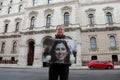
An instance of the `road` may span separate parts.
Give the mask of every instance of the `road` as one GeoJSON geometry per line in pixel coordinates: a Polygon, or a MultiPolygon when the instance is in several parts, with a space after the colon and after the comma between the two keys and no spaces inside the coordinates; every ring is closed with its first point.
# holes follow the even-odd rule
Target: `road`
{"type": "MultiPolygon", "coordinates": [[[[48,80],[48,68],[37,69],[29,68],[31,69],[26,69],[10,68],[0,68],[0,80],[48,80]]],[[[120,69],[108,70],[89,70],[88,69],[84,70],[86,69],[82,70],[77,69],[79,70],[73,69],[71,71],[70,69],[69,80],[120,80],[120,69]]]]}

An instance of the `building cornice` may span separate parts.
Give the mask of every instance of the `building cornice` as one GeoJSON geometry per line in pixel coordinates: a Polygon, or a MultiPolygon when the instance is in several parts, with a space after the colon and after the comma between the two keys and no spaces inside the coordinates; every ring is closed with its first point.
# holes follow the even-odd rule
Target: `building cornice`
{"type": "Polygon", "coordinates": [[[80,31],[82,32],[93,32],[106,31],[116,31],[120,30],[120,27],[107,27],[103,28],[91,28],[83,30],[80,31]]]}
{"type": "Polygon", "coordinates": [[[18,38],[22,36],[19,34],[14,34],[10,35],[5,34],[1,35],[0,34],[0,39],[11,38],[18,38]]]}
{"type": "Polygon", "coordinates": [[[27,7],[24,9],[29,10],[37,9],[44,8],[49,8],[59,6],[67,6],[73,4],[74,4],[78,1],[67,1],[65,2],[53,3],[42,5],[40,5],[32,7],[27,7]]]}
{"type": "MultiPolygon", "coordinates": [[[[45,34],[54,33],[56,32],[56,29],[43,29],[45,30],[34,31],[36,30],[31,30],[23,32],[20,32],[20,34],[29,35],[41,34],[45,34]]],[[[76,30],[80,28],[78,27],[74,27],[76,28],[72,27],[65,27],[65,32],[75,31],[76,30]]]]}
{"type": "Polygon", "coordinates": [[[16,16],[24,15],[24,12],[20,12],[22,13],[14,13],[2,15],[0,17],[1,18],[11,17],[16,16]]]}
{"type": "Polygon", "coordinates": [[[96,5],[107,4],[116,3],[120,3],[120,0],[115,0],[117,1],[104,1],[98,2],[86,3],[79,3],[79,5],[83,6],[87,6],[96,5]]]}

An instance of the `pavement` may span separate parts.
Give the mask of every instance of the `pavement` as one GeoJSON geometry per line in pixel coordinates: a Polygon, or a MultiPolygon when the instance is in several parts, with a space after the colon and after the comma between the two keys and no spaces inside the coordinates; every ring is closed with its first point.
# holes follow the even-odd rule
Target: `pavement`
{"type": "MultiPolygon", "coordinates": [[[[49,68],[47,67],[43,67],[45,68],[41,67],[28,66],[1,66],[0,64],[0,68],[12,68],[25,69],[33,68],[34,69],[35,68],[42,69],[49,68]]],[[[72,69],[77,69],[75,70],[80,69],[82,70],[89,69],[87,66],[79,66],[75,67],[77,66],[73,66],[69,68],[72,69]]],[[[120,69],[120,65],[116,65],[115,64],[114,69],[120,69]]]]}

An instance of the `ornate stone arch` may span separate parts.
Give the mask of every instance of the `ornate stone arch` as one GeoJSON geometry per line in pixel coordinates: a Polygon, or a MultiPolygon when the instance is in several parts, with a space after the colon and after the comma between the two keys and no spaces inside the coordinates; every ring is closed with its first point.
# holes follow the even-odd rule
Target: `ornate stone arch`
{"type": "Polygon", "coordinates": [[[37,11],[33,11],[29,13],[29,19],[31,19],[31,17],[35,16],[34,17],[36,18],[38,14],[38,12],[37,11]]]}
{"type": "Polygon", "coordinates": [[[61,8],[61,11],[63,16],[65,12],[68,12],[70,15],[72,11],[72,7],[66,6],[61,8]]]}
{"type": "Polygon", "coordinates": [[[5,24],[9,24],[10,22],[11,21],[7,19],[5,20],[4,21],[5,24]]]}
{"type": "Polygon", "coordinates": [[[35,43],[35,40],[31,38],[32,39],[28,39],[26,42],[26,44],[27,44],[32,41],[35,43]]]}
{"type": "Polygon", "coordinates": [[[15,22],[21,22],[22,19],[21,18],[17,18],[16,17],[15,22]]]}
{"type": "MultiPolygon", "coordinates": [[[[43,43],[42,46],[45,47],[44,44],[45,41],[48,41],[46,40],[53,37],[50,36],[46,36],[40,41],[43,43]]],[[[47,44],[47,43],[46,42],[46,44],[47,44]]]]}
{"type": "Polygon", "coordinates": [[[105,13],[109,12],[113,13],[113,8],[108,6],[108,7],[103,8],[103,10],[105,13]]]}
{"type": "Polygon", "coordinates": [[[51,14],[51,17],[54,13],[54,9],[47,9],[44,11],[44,15],[46,18],[48,14],[51,14]]]}
{"type": "Polygon", "coordinates": [[[91,14],[95,14],[96,9],[92,8],[90,8],[85,11],[87,14],[87,15],[91,14]]]}

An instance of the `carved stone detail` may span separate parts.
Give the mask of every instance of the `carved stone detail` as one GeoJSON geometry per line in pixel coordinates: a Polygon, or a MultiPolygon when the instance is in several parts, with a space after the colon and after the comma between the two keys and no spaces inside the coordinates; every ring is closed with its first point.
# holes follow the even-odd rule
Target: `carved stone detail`
{"type": "Polygon", "coordinates": [[[106,13],[107,12],[111,12],[112,14],[113,8],[111,7],[106,7],[102,10],[106,13]]]}
{"type": "Polygon", "coordinates": [[[6,19],[4,22],[5,24],[9,24],[10,20],[6,19]]]}
{"type": "Polygon", "coordinates": [[[62,8],[61,9],[63,16],[65,12],[71,13],[72,9],[72,7],[66,6],[62,8]]]}
{"type": "Polygon", "coordinates": [[[53,15],[54,14],[54,10],[52,9],[46,9],[44,12],[45,17],[49,14],[53,15]]]}
{"type": "Polygon", "coordinates": [[[90,8],[86,10],[86,12],[88,15],[91,14],[95,14],[96,9],[90,8]]]}
{"type": "Polygon", "coordinates": [[[33,11],[29,13],[29,17],[31,20],[32,15],[33,16],[37,17],[38,13],[37,11],[33,11]]]}
{"type": "Polygon", "coordinates": [[[19,18],[16,18],[15,21],[17,22],[19,22],[23,19],[19,18]]]}

